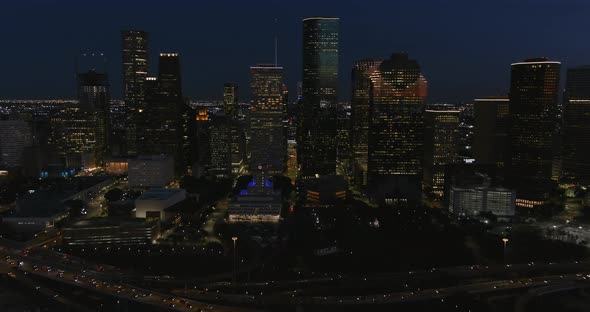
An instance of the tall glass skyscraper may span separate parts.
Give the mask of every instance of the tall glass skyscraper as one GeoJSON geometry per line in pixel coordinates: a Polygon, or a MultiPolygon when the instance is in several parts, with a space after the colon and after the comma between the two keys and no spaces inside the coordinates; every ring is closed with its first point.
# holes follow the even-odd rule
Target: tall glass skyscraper
{"type": "Polygon", "coordinates": [[[302,93],[302,108],[300,112],[298,142],[298,155],[301,173],[304,178],[318,174],[323,175],[336,173],[336,144],[335,140],[337,129],[336,109],[337,101],[338,68],[339,48],[339,19],[328,17],[312,17],[303,19],[303,70],[302,93]]]}
{"type": "Polygon", "coordinates": [[[424,106],[427,94],[427,83],[417,62],[404,53],[394,53],[389,60],[383,61],[376,72],[371,76],[372,84],[369,124],[368,165],[367,183],[368,195],[373,201],[404,204],[410,201],[414,202],[419,200],[421,192],[421,184],[423,169],[423,156],[424,106]]]}
{"type": "Polygon", "coordinates": [[[283,68],[275,65],[257,65],[250,68],[251,107],[250,122],[251,139],[250,142],[250,166],[252,173],[256,176],[257,173],[262,171],[271,175],[282,175],[286,170],[287,141],[283,124],[286,108],[286,104],[283,100],[283,68]]]}
{"type": "Polygon", "coordinates": [[[560,62],[550,61],[543,58],[538,59],[530,59],[512,64],[509,111],[511,120],[510,131],[510,146],[511,160],[509,175],[509,180],[517,191],[517,205],[524,207],[532,207],[543,204],[551,189],[552,184],[553,140],[558,120],[559,107],[558,106],[560,62]]]}
{"type": "Polygon", "coordinates": [[[383,60],[371,59],[363,59],[355,63],[352,72],[352,89],[351,110],[350,123],[351,121],[350,146],[354,183],[358,187],[362,189],[366,188],[367,178],[368,148],[370,107],[371,95],[371,76],[378,70],[383,60]]]}
{"type": "Polygon", "coordinates": [[[128,154],[132,155],[137,153],[137,114],[139,110],[144,108],[145,87],[144,89],[145,79],[148,75],[149,65],[148,40],[148,33],[140,30],[125,30],[121,32],[122,38],[122,55],[123,69],[124,97],[127,109],[127,123],[126,141],[127,145],[125,149],[128,154]]]}
{"type": "Polygon", "coordinates": [[[564,97],[563,149],[562,160],[562,172],[564,181],[578,183],[584,185],[590,185],[590,76],[590,65],[568,68],[566,86],[564,97]]]}
{"type": "Polygon", "coordinates": [[[445,166],[454,163],[458,161],[458,143],[460,115],[461,111],[452,105],[430,105],[425,112],[425,128],[424,135],[425,139],[424,154],[424,189],[439,197],[444,197],[445,175],[445,166]]]}

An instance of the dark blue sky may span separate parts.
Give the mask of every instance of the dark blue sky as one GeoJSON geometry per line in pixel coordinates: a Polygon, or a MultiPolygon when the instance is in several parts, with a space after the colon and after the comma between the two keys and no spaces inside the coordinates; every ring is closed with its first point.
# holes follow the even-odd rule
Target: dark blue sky
{"type": "Polygon", "coordinates": [[[210,1],[204,0],[181,1],[117,0],[90,1],[52,0],[3,0],[0,9],[0,98],[75,98],[74,70],[78,52],[86,50],[103,52],[109,57],[108,68],[111,79],[113,97],[121,98],[121,76],[120,29],[137,28],[151,32],[151,71],[157,71],[157,53],[175,51],[181,53],[184,94],[193,98],[212,99],[221,98],[222,84],[226,81],[236,81],[247,95],[249,65],[273,61],[274,18],[278,18],[279,46],[279,63],[285,67],[286,82],[293,95],[301,74],[301,18],[308,16],[325,15],[341,17],[340,98],[347,101],[350,96],[350,70],[354,60],[370,56],[384,57],[395,51],[405,51],[418,60],[429,83],[429,97],[431,101],[460,101],[479,96],[502,94],[508,89],[510,63],[529,57],[545,56],[563,62],[563,67],[590,63],[590,0],[437,0],[330,1],[316,0],[281,1],[243,0],[210,1]]]}

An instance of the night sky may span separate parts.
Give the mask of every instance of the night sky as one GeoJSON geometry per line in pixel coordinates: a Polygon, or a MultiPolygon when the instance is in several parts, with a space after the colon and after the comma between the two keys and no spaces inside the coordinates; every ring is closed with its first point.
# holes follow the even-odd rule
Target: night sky
{"type": "Polygon", "coordinates": [[[508,90],[510,63],[530,57],[544,56],[563,62],[563,67],[590,63],[590,0],[482,0],[332,1],[314,0],[282,1],[237,0],[215,1],[198,0],[186,1],[110,0],[106,1],[58,0],[18,1],[2,0],[0,7],[0,36],[2,40],[0,56],[0,98],[75,98],[75,61],[81,51],[102,51],[107,57],[113,97],[120,98],[122,86],[120,40],[120,30],[128,28],[144,29],[150,33],[151,69],[153,75],[157,69],[157,52],[180,52],[184,95],[198,99],[220,99],[224,81],[238,82],[243,95],[247,97],[249,65],[273,62],[273,35],[276,28],[279,34],[279,64],[285,67],[285,79],[290,91],[294,94],[297,80],[301,78],[301,18],[309,16],[340,16],[340,82],[339,99],[348,101],[350,97],[350,71],[354,60],[366,57],[385,57],[395,51],[406,51],[419,62],[429,83],[429,101],[459,102],[480,96],[503,94],[508,90]],[[279,24],[274,26],[275,17],[279,24]]]}

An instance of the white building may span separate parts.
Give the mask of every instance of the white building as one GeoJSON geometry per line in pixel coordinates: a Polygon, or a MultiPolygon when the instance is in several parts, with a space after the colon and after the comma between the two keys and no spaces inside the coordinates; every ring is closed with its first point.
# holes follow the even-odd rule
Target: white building
{"type": "Polygon", "coordinates": [[[156,220],[166,221],[170,219],[171,215],[166,213],[166,209],[186,199],[186,191],[183,189],[152,188],[147,190],[139,197],[135,201],[135,218],[145,218],[147,221],[156,220]]]}
{"type": "Polygon", "coordinates": [[[130,159],[128,163],[128,183],[130,188],[153,188],[162,187],[174,181],[174,161],[171,156],[161,155],[155,155],[153,156],[139,156],[134,159],[130,159]]]}
{"type": "Polygon", "coordinates": [[[23,154],[25,147],[31,146],[31,130],[28,124],[22,120],[0,120],[0,164],[10,167],[23,166],[23,154]]]}
{"type": "Polygon", "coordinates": [[[450,191],[449,200],[449,211],[455,215],[473,217],[477,216],[479,213],[488,211],[497,216],[504,217],[509,217],[514,216],[515,212],[516,192],[512,190],[496,187],[478,186],[480,187],[452,187],[450,191]]]}

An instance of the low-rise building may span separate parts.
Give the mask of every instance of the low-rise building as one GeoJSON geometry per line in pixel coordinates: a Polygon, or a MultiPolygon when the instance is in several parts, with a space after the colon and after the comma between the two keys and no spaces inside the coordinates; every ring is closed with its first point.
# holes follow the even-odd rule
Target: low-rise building
{"type": "Polygon", "coordinates": [[[240,193],[229,203],[228,212],[229,216],[228,221],[231,223],[275,223],[279,222],[282,208],[282,200],[281,193],[273,189],[273,185],[264,174],[254,176],[253,180],[248,184],[246,189],[240,190],[240,193]]]}
{"type": "Polygon", "coordinates": [[[305,196],[304,201],[304,207],[328,207],[333,206],[346,200],[348,191],[348,185],[343,176],[337,175],[327,175],[314,178],[309,178],[304,181],[303,186],[305,196]]]}
{"type": "Polygon", "coordinates": [[[174,181],[174,160],[171,156],[163,155],[153,155],[151,156],[139,156],[134,159],[130,159],[128,163],[128,183],[130,188],[151,188],[162,187],[174,181]]]}
{"type": "Polygon", "coordinates": [[[499,217],[511,217],[515,215],[516,194],[514,190],[498,187],[478,186],[476,187],[452,187],[450,191],[449,202],[449,211],[458,216],[476,217],[482,212],[490,212],[499,217]]]}
{"type": "Polygon", "coordinates": [[[162,221],[168,221],[172,217],[172,213],[167,213],[166,209],[171,207],[185,200],[186,198],[186,191],[182,189],[151,188],[147,190],[139,197],[135,201],[135,217],[145,219],[149,221],[157,220],[162,221]]]}
{"type": "Polygon", "coordinates": [[[145,219],[129,218],[112,218],[95,218],[78,221],[68,226],[63,228],[63,240],[66,245],[75,246],[102,245],[114,246],[115,245],[142,245],[151,244],[159,232],[159,222],[146,222],[145,219]]]}

